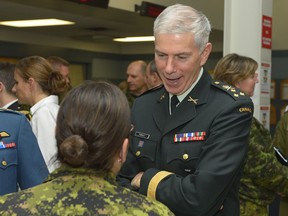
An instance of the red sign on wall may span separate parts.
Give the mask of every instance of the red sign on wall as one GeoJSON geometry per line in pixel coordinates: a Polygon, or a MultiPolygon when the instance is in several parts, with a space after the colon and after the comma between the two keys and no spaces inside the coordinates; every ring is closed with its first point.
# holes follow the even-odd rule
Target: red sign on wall
{"type": "Polygon", "coordinates": [[[272,17],[267,16],[263,15],[262,18],[262,48],[272,49],[272,17]]]}

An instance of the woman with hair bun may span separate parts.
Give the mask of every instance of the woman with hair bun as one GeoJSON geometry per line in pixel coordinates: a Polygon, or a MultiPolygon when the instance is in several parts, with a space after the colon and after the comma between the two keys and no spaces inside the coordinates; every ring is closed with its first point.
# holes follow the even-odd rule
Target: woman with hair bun
{"type": "Polygon", "coordinates": [[[30,106],[30,111],[32,115],[31,123],[32,129],[38,141],[39,145],[41,151],[49,171],[50,173],[59,166],[57,161],[55,160],[57,149],[55,135],[56,119],[59,108],[58,101],[58,96],[55,96],[67,86],[64,78],[57,71],[53,71],[52,67],[46,59],[39,56],[30,56],[22,59],[17,62],[14,74],[15,84],[12,90],[15,92],[20,104],[26,104],[30,106]]]}
{"type": "Polygon", "coordinates": [[[71,90],[65,97],[62,103],[57,117],[56,136],[58,152],[58,158],[62,165],[50,175],[44,183],[33,188],[16,193],[4,196],[0,198],[1,207],[0,216],[4,213],[10,215],[14,214],[25,215],[116,215],[174,215],[168,208],[158,201],[150,199],[140,194],[118,185],[116,181],[116,176],[126,159],[128,148],[128,139],[131,128],[130,113],[128,102],[123,92],[116,86],[110,83],[103,81],[86,81],[81,85],[71,90]]]}

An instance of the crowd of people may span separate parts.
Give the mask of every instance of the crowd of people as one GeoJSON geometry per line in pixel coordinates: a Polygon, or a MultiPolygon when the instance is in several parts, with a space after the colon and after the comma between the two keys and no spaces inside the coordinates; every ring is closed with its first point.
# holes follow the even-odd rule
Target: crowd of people
{"type": "Polygon", "coordinates": [[[280,212],[281,216],[286,215],[288,211],[288,112],[285,113],[277,125],[274,138],[260,121],[253,117],[254,105],[251,98],[258,81],[258,63],[252,58],[234,53],[227,54],[217,62],[212,76],[204,67],[212,50],[212,45],[209,41],[211,25],[207,17],[201,12],[189,6],[174,4],[164,9],[154,21],[155,53],[154,59],[148,62],[138,60],[130,62],[126,71],[127,78],[117,86],[109,81],[86,81],[80,85],[72,88],[69,72],[69,62],[58,56],[43,57],[39,56],[29,56],[21,59],[15,64],[0,62],[0,168],[0,215],[171,215],[212,216],[217,215],[238,216],[269,216],[268,207],[277,195],[281,197],[280,212]]]}

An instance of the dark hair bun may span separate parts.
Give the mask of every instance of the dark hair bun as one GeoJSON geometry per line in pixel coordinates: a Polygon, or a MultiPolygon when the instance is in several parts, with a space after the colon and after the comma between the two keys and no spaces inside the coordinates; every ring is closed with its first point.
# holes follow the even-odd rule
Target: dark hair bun
{"type": "Polygon", "coordinates": [[[65,162],[66,162],[71,165],[76,166],[81,166],[84,162],[88,154],[88,146],[86,142],[81,136],[77,135],[73,135],[67,138],[60,144],[59,149],[64,158],[65,162]]]}

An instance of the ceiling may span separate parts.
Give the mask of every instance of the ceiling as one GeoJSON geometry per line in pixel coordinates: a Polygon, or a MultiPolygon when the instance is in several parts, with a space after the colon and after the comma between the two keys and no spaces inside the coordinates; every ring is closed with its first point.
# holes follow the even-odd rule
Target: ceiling
{"type": "MultiPolygon", "coordinates": [[[[136,3],[140,5],[142,1],[136,0],[110,0],[108,9],[89,6],[64,0],[0,0],[0,21],[27,19],[55,18],[73,21],[76,25],[48,27],[19,28],[0,26],[0,41],[15,42],[38,45],[44,45],[56,47],[80,49],[82,50],[123,54],[132,54],[151,53],[153,50],[153,42],[137,43],[125,43],[113,42],[112,38],[116,37],[137,36],[145,36],[152,35],[152,29],[154,18],[141,16],[133,10],[136,3]]],[[[213,29],[211,36],[214,51],[222,51],[224,8],[224,0],[210,1],[212,0],[180,0],[176,1],[170,0],[149,0],[147,1],[167,6],[176,3],[191,5],[197,9],[203,11],[208,17],[212,23],[213,29]]],[[[288,44],[285,37],[288,35],[287,21],[288,17],[286,10],[288,6],[287,0],[275,0],[273,3],[273,33],[272,50],[288,50],[288,44]]]]}

